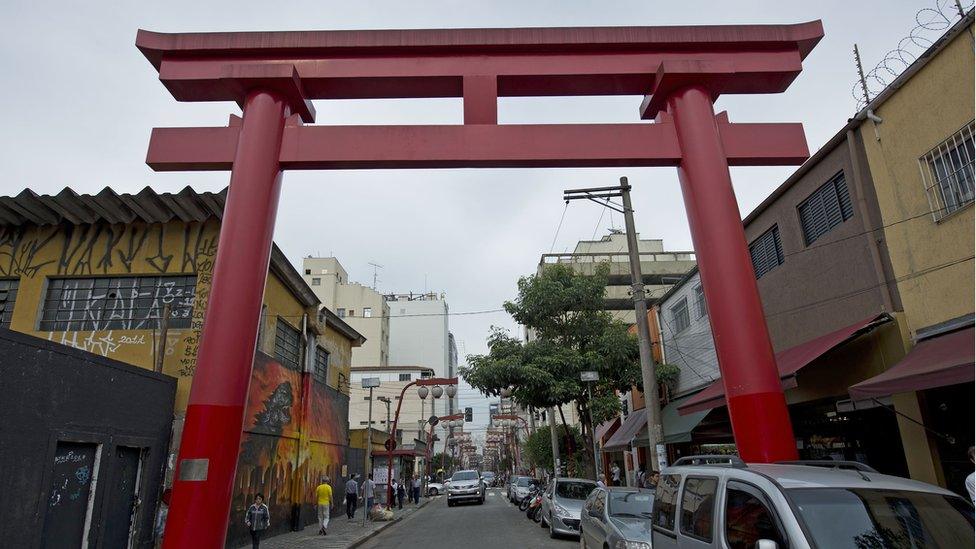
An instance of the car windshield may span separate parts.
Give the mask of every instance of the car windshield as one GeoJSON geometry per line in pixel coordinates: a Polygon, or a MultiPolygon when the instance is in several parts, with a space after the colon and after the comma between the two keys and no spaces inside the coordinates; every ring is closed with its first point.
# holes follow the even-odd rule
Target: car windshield
{"type": "Polygon", "coordinates": [[[650,518],[653,501],[653,493],[647,492],[617,492],[611,491],[610,495],[609,512],[610,516],[619,517],[623,517],[650,518]]]}
{"type": "Polygon", "coordinates": [[[476,471],[461,471],[456,473],[451,477],[451,481],[457,481],[476,480],[480,477],[476,471]]]}
{"type": "Polygon", "coordinates": [[[482,476],[487,479],[488,478],[493,478],[495,477],[494,473],[484,473],[482,476]]]}
{"type": "Polygon", "coordinates": [[[556,483],[556,495],[561,498],[579,500],[585,500],[593,489],[597,486],[594,482],[574,481],[561,481],[556,483]]]}
{"type": "Polygon", "coordinates": [[[809,534],[818,547],[873,547],[922,549],[927,548],[974,547],[974,508],[959,497],[931,493],[897,490],[838,488],[818,488],[814,489],[792,489],[787,491],[796,506],[809,534]]]}
{"type": "Polygon", "coordinates": [[[536,485],[539,483],[536,480],[528,477],[521,477],[517,480],[516,487],[527,487],[531,485],[536,485]]]}

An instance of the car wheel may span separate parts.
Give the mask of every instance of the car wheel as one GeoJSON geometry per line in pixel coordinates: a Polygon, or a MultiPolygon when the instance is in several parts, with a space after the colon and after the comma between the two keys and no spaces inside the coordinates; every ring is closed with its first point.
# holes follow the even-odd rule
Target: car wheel
{"type": "Polygon", "coordinates": [[[435,488],[431,488],[428,492],[428,497],[437,496],[438,494],[438,490],[435,488]]]}

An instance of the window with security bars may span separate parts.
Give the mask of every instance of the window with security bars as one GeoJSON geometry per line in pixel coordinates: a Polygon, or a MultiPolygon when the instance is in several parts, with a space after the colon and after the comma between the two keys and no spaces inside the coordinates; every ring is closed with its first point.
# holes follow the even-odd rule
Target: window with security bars
{"type": "Polygon", "coordinates": [[[9,279],[5,280],[0,280],[0,327],[9,328],[12,320],[12,316],[16,300],[19,285],[19,281],[15,279],[9,279]]]}
{"type": "Polygon", "coordinates": [[[166,304],[170,306],[169,329],[189,328],[195,297],[196,276],[140,276],[129,277],[54,278],[49,280],[46,296],[42,307],[39,331],[131,330],[160,328],[162,315],[166,304]]]}
{"type": "Polygon", "coordinates": [[[678,303],[670,308],[671,318],[671,329],[673,334],[677,334],[688,328],[690,325],[690,318],[687,298],[682,298],[678,303]]]}
{"type": "Polygon", "coordinates": [[[302,339],[300,331],[290,326],[279,317],[276,326],[274,356],[284,367],[295,370],[300,370],[301,359],[302,339]]]}
{"type": "Polygon", "coordinates": [[[778,226],[775,225],[750,244],[749,251],[757,280],[784,262],[784,256],[782,248],[778,226]]]}
{"type": "Polygon", "coordinates": [[[327,385],[328,379],[329,352],[321,346],[316,346],[314,355],[313,374],[313,378],[317,381],[327,385]]]}
{"type": "Polygon", "coordinates": [[[974,126],[974,122],[971,122],[918,160],[934,220],[937,221],[974,201],[974,126]]]}
{"type": "Polygon", "coordinates": [[[806,245],[809,245],[845,221],[853,217],[853,207],[843,172],[840,172],[819,188],[798,206],[798,211],[806,245]]]}

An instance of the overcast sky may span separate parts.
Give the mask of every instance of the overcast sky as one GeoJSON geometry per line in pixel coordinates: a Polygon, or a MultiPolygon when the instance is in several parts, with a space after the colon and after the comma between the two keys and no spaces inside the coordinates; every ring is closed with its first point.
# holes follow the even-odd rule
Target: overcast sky
{"type": "MultiPolygon", "coordinates": [[[[823,19],[826,36],[806,60],[802,74],[784,95],[725,97],[715,108],[729,111],[732,121],[802,121],[812,152],[842,127],[857,105],[849,92],[857,78],[851,49],[856,42],[869,69],[913,29],[917,10],[935,5],[932,0],[708,1],[687,2],[633,1],[433,1],[185,1],[141,2],[4,0],[0,60],[5,85],[0,90],[0,160],[4,173],[2,192],[13,196],[25,188],[49,195],[69,186],[79,193],[93,193],[108,185],[118,192],[135,192],[148,185],[161,192],[174,192],[189,184],[198,190],[219,190],[228,183],[227,172],[154,174],[144,163],[149,132],[153,126],[213,126],[226,124],[228,113],[240,113],[233,103],[176,103],[158,82],[157,73],[133,45],[137,28],[166,32],[280,30],[787,23],[823,19]]],[[[534,169],[293,172],[286,175],[274,240],[297,266],[305,255],[337,255],[355,281],[371,282],[373,261],[381,265],[379,288],[383,292],[446,291],[452,312],[492,310],[514,294],[517,277],[533,272],[541,254],[549,251],[564,207],[560,194],[563,188],[611,185],[626,174],[633,185],[637,227],[643,238],[662,238],[668,250],[689,250],[691,243],[674,169],[534,169]]],[[[500,99],[499,123],[636,122],[640,97],[586,98],[500,99]]],[[[318,124],[461,123],[460,100],[316,101],[318,124]]],[[[575,202],[568,208],[554,251],[572,250],[578,240],[602,235],[622,221],[588,202],[575,202]]],[[[743,168],[732,171],[741,212],[745,215],[793,170],[789,168],[743,168]]],[[[491,325],[516,328],[507,314],[493,313],[450,317],[461,355],[485,352],[484,340],[491,325]]],[[[462,391],[462,406],[475,404],[479,423],[486,418],[487,406],[474,391],[462,391]]]]}

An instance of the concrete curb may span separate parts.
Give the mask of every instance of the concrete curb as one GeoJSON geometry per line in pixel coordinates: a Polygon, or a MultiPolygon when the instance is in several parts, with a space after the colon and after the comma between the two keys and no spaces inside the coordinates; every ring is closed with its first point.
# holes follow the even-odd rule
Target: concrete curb
{"type": "MultiPolygon", "coordinates": [[[[404,516],[399,516],[394,519],[381,526],[352,542],[347,547],[350,549],[361,546],[367,541],[371,539],[404,519],[404,516]]],[[[432,501],[432,498],[427,498],[418,505],[414,513],[420,510],[432,501]]]]}

